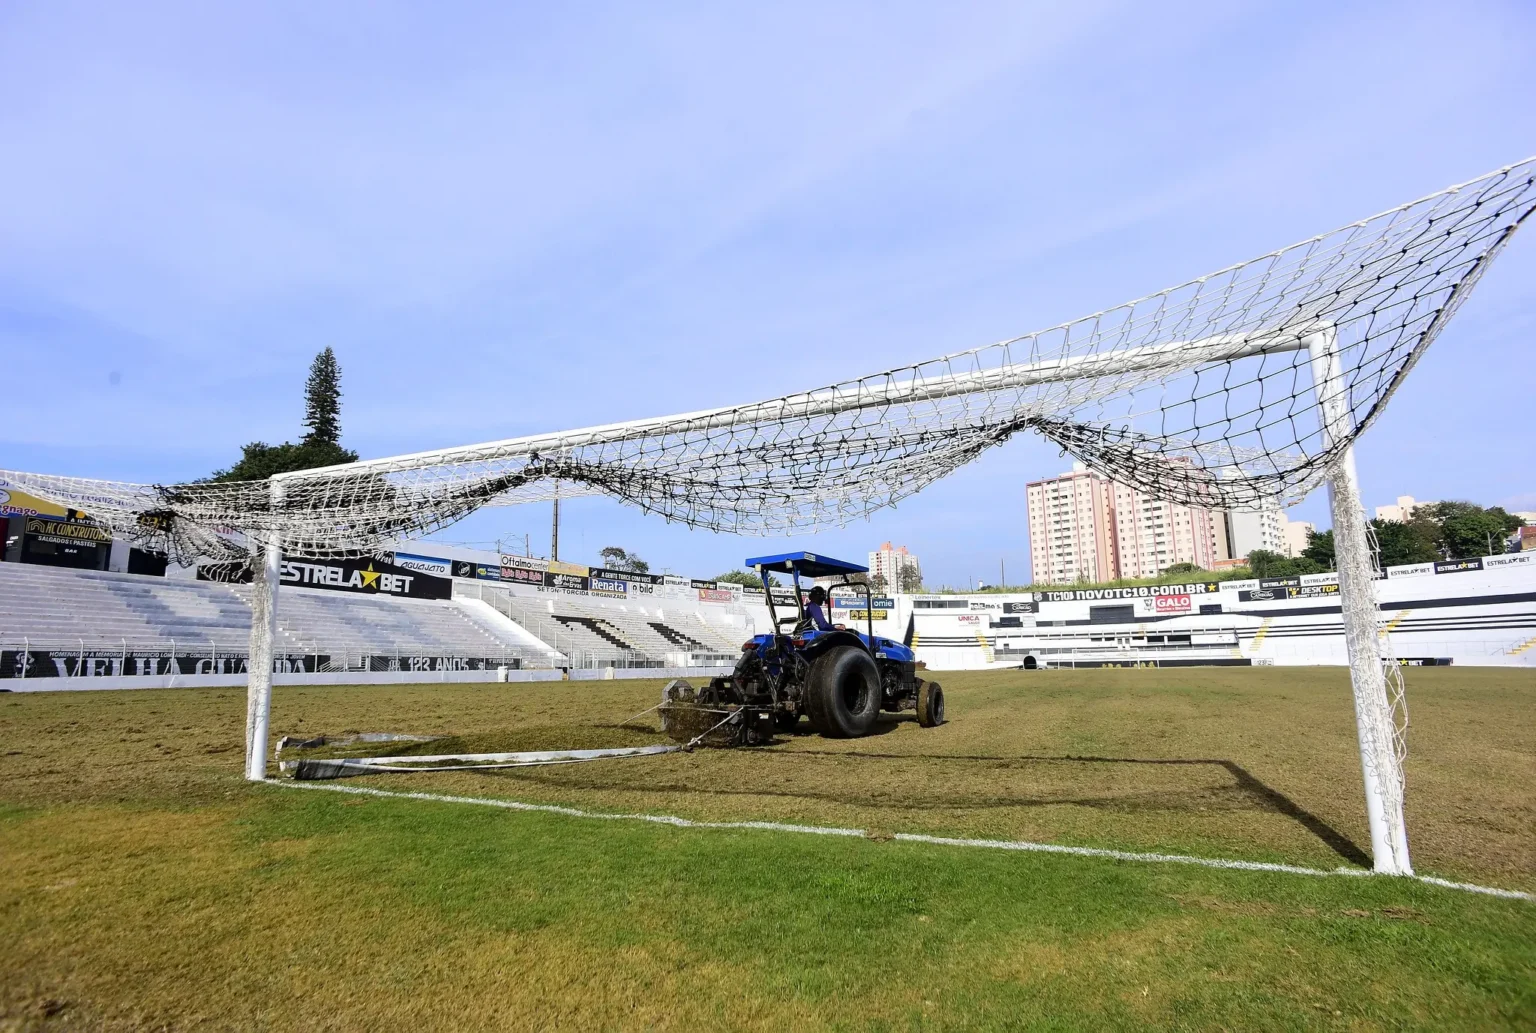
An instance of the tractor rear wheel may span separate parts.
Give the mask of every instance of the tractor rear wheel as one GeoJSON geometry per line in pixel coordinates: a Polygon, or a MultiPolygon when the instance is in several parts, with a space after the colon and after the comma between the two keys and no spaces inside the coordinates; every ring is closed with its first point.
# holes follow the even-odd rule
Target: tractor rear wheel
{"type": "Polygon", "coordinates": [[[809,716],[815,729],[825,736],[841,738],[861,737],[869,733],[880,710],[882,698],[881,682],[875,662],[866,651],[854,646],[842,646],[831,649],[812,664],[806,689],[809,716]]]}
{"type": "Polygon", "coordinates": [[[942,687],[938,683],[924,680],[920,685],[917,700],[917,715],[919,723],[922,727],[935,727],[944,723],[945,717],[945,705],[942,687]]]}

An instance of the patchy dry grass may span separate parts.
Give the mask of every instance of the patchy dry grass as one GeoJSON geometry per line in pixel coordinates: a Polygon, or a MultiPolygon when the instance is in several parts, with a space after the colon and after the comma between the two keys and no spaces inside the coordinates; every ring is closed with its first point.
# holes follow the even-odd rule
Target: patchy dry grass
{"type": "MultiPolygon", "coordinates": [[[[0,1028],[807,1028],[1527,1028],[1536,1023],[1536,905],[1468,896],[1400,880],[1316,879],[955,850],[906,843],[679,829],[249,786],[239,779],[243,693],[224,690],[0,695],[0,1028]]],[[[1366,840],[1346,678],[1341,670],[1218,670],[945,675],[952,723],[934,731],[895,721],[857,743],[796,736],[770,747],[497,774],[437,773],[356,780],[363,784],[710,818],[751,818],[1281,860],[1332,868],[1362,861],[1366,840]]],[[[1535,889],[1536,681],[1529,673],[1450,669],[1411,672],[1410,828],[1417,866],[1436,875],[1535,889]]],[[[273,732],[412,731],[454,736],[455,749],[630,745],[657,738],[617,722],[655,701],[658,683],[605,683],[278,689],[273,732]]]]}

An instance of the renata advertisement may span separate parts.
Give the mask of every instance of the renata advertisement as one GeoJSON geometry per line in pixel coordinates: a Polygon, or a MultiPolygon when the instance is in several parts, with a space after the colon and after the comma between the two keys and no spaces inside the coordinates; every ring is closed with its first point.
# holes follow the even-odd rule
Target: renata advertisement
{"type": "Polygon", "coordinates": [[[589,590],[592,595],[622,599],[627,597],[627,582],[622,580],[598,577],[594,573],[589,582],[590,586],[589,590]]]}

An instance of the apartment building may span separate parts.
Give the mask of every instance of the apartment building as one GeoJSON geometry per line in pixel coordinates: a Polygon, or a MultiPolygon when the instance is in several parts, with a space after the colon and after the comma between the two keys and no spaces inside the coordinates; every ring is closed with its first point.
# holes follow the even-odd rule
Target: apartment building
{"type": "Polygon", "coordinates": [[[1105,581],[1120,577],[1115,557],[1113,483],[1089,471],[1081,464],[1074,464],[1074,470],[1056,477],[1027,484],[1026,491],[1032,569],[1034,581],[1058,584],[1080,580],[1105,581]]]}
{"type": "Polygon", "coordinates": [[[918,570],[918,558],[904,546],[895,547],[888,541],[879,549],[868,554],[869,577],[880,577],[888,590],[899,591],[902,584],[902,573],[907,569],[918,570]]]}
{"type": "Polygon", "coordinates": [[[1153,576],[1177,563],[1191,563],[1208,570],[1227,557],[1225,524],[1219,512],[1155,500],[1137,490],[1088,471],[1082,464],[1074,464],[1073,471],[1026,485],[1033,579],[1042,582],[1102,581],[1153,576]]]}

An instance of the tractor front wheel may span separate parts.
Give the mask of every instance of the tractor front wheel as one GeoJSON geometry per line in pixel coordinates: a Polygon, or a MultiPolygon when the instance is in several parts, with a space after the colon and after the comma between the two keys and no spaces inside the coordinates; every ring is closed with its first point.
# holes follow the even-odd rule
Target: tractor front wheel
{"type": "Polygon", "coordinates": [[[881,683],[875,662],[865,650],[853,646],[840,646],[832,649],[814,661],[809,672],[806,696],[808,714],[815,729],[823,735],[838,738],[861,737],[869,733],[880,710],[882,699],[881,683]]]}
{"type": "Polygon", "coordinates": [[[942,687],[938,683],[924,680],[920,685],[917,700],[917,715],[919,723],[922,727],[935,727],[944,723],[945,717],[945,705],[942,687]]]}

